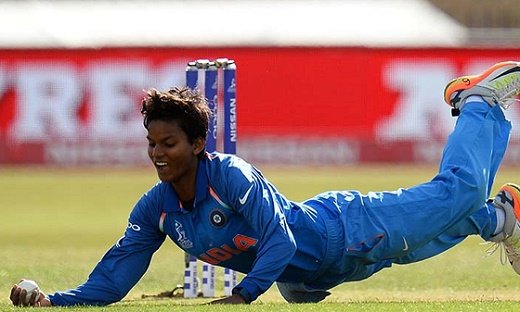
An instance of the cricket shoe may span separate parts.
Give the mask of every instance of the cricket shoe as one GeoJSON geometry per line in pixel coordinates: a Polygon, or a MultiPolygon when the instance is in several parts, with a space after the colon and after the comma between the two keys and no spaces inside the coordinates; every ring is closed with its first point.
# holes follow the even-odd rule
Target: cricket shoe
{"type": "MultiPolygon", "coordinates": [[[[505,254],[516,273],[520,275],[520,192],[520,186],[512,183],[507,183],[501,187],[493,200],[493,205],[498,209],[504,210],[505,214],[505,221],[504,230],[499,234],[491,238],[490,241],[495,243],[494,250],[490,250],[492,254],[498,247],[505,249],[505,254]]],[[[502,257],[503,254],[501,248],[501,260],[504,265],[506,260],[502,257]]]]}
{"type": "Polygon", "coordinates": [[[480,74],[476,75],[464,76],[454,79],[447,84],[444,91],[444,99],[446,103],[452,107],[452,116],[459,116],[461,108],[464,104],[467,97],[474,95],[480,96],[491,106],[499,105],[506,110],[513,102],[517,101],[517,97],[520,92],[520,62],[507,61],[495,64],[480,74]]]}

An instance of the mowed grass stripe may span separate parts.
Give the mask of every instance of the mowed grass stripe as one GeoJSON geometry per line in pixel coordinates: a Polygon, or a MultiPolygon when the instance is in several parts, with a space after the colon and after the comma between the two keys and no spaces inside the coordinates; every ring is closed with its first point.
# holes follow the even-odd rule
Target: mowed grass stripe
{"type": "MultiPolygon", "coordinates": [[[[35,279],[46,293],[67,289],[83,282],[102,255],[123,234],[129,212],[142,194],[157,182],[156,175],[150,167],[131,170],[98,168],[84,169],[0,168],[0,212],[0,286],[4,293],[0,298],[0,311],[12,310],[8,298],[10,287],[22,277],[35,279]]],[[[498,253],[485,259],[487,247],[480,238],[470,238],[448,252],[423,262],[384,270],[366,281],[345,284],[335,288],[325,302],[315,305],[286,305],[274,286],[250,307],[241,307],[242,312],[253,308],[257,311],[308,311],[312,310],[347,311],[433,311],[444,310],[473,311],[478,310],[487,311],[511,309],[520,305],[520,281],[508,265],[501,266],[498,253]]],[[[430,166],[380,165],[376,166],[308,168],[260,167],[266,176],[291,199],[302,200],[329,189],[355,189],[363,192],[389,190],[411,186],[432,179],[437,168],[430,166]]],[[[183,280],[183,254],[168,240],[155,255],[149,270],[123,302],[104,308],[82,308],[78,311],[181,311],[189,305],[189,311],[208,310],[204,304],[208,299],[185,300],[179,299],[141,299],[142,294],[153,294],[172,289],[183,280]]],[[[520,168],[508,167],[500,169],[495,186],[495,191],[503,183],[518,179],[520,168]]],[[[217,307],[214,311],[235,311],[238,307],[217,307]]],[[[222,285],[223,271],[217,270],[218,285],[222,285]]],[[[58,307],[52,311],[62,311],[58,307]]]]}

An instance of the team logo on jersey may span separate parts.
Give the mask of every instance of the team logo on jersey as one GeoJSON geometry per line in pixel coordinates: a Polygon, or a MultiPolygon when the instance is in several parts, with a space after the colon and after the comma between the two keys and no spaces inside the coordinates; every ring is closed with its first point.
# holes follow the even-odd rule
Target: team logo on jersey
{"type": "Polygon", "coordinates": [[[216,228],[220,228],[224,226],[227,222],[227,218],[225,214],[220,210],[219,209],[215,209],[211,211],[209,215],[209,220],[211,225],[216,228]]]}
{"type": "Polygon", "coordinates": [[[180,247],[184,249],[188,249],[193,247],[193,243],[187,238],[186,239],[186,234],[181,223],[179,221],[175,220],[175,229],[178,234],[178,238],[177,241],[180,247]]]}

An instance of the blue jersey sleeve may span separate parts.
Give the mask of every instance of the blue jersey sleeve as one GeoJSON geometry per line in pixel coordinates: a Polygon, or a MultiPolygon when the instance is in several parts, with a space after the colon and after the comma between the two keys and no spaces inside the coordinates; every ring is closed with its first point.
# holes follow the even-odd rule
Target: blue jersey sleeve
{"type": "Polygon", "coordinates": [[[74,289],[48,295],[53,305],[60,306],[83,305],[107,305],[119,301],[125,296],[144,274],[148,267],[153,254],[164,242],[165,234],[160,231],[159,224],[161,208],[158,202],[160,198],[156,194],[160,192],[157,186],[139,200],[130,215],[125,233],[109,251],[103,256],[89,276],[86,282],[74,289]]]}
{"type": "Polygon", "coordinates": [[[260,171],[240,158],[233,157],[226,159],[229,163],[224,163],[225,173],[214,176],[218,181],[220,191],[223,195],[224,200],[243,216],[245,220],[260,236],[257,254],[251,270],[236,287],[240,294],[249,302],[254,300],[268,289],[281,274],[289,263],[296,250],[296,244],[284,214],[284,209],[290,209],[290,202],[276,190],[274,186],[266,180],[260,171]]]}

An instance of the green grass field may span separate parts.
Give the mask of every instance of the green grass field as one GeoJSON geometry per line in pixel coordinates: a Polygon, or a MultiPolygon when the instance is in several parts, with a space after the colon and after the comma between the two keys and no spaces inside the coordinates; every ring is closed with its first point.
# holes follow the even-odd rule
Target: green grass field
{"type": "MultiPolygon", "coordinates": [[[[21,278],[35,279],[45,293],[68,289],[82,283],[101,256],[123,233],[126,227],[128,214],[139,197],[157,181],[153,168],[129,169],[48,169],[20,168],[0,168],[0,278],[0,311],[22,311],[31,309],[12,307],[8,298],[11,286],[21,278]]],[[[500,265],[499,251],[486,259],[486,250],[491,245],[483,245],[480,238],[473,236],[448,252],[423,262],[384,270],[366,281],[344,284],[332,290],[332,295],[320,304],[291,305],[284,302],[274,286],[250,306],[229,306],[211,307],[212,311],[353,311],[511,311],[520,308],[520,279],[508,265],[500,265]]],[[[386,190],[410,186],[429,180],[435,173],[436,167],[394,165],[329,168],[261,168],[266,176],[291,199],[302,200],[319,192],[332,189],[356,189],[364,192],[386,190]]],[[[170,290],[183,279],[183,254],[168,239],[155,256],[149,271],[122,302],[103,308],[84,307],[80,308],[52,308],[53,311],[208,311],[208,299],[141,299],[142,294],[153,294],[170,290]]],[[[508,181],[520,182],[520,167],[505,167],[499,172],[495,188],[508,181]]],[[[218,286],[222,285],[222,271],[218,269],[218,286]]]]}

